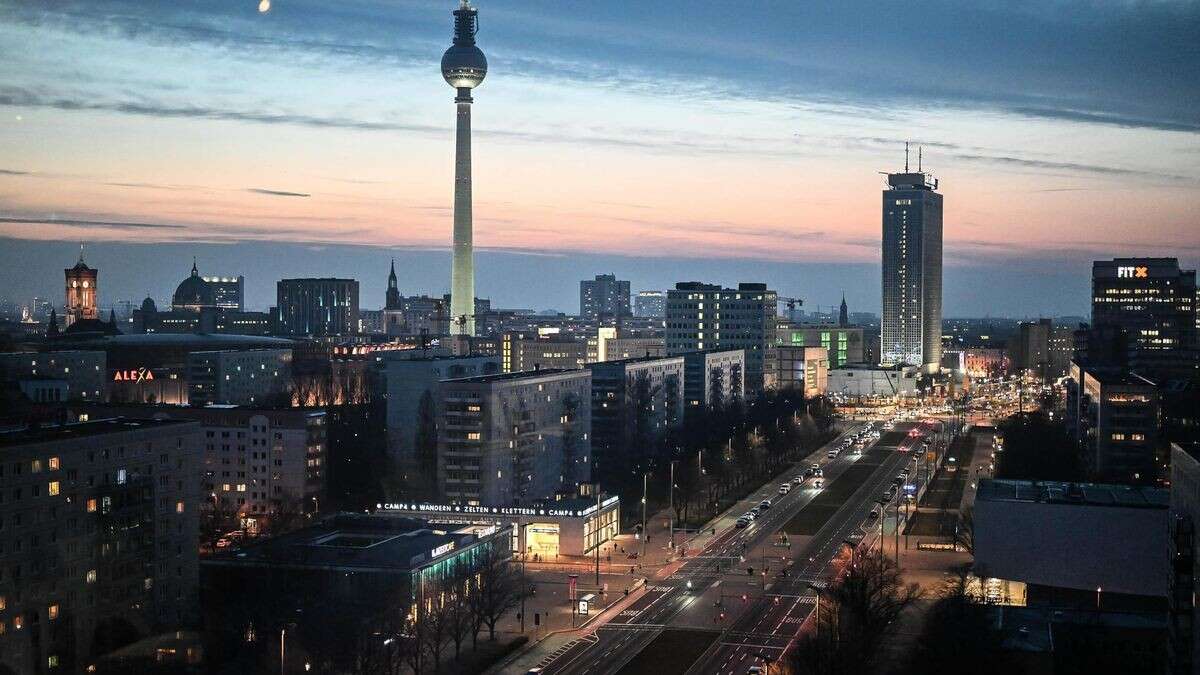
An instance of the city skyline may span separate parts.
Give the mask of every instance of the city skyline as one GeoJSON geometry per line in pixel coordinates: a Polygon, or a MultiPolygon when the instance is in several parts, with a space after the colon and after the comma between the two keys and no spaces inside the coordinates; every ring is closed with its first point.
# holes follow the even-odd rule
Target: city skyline
{"type": "MultiPolygon", "coordinates": [[[[955,15],[954,29],[934,43],[833,10],[747,8],[731,16],[722,5],[693,4],[681,15],[664,5],[620,9],[590,6],[569,17],[550,15],[524,3],[487,3],[487,40],[495,49],[488,108],[476,121],[476,231],[478,294],[512,305],[571,310],[571,290],[549,293],[542,286],[572,286],[589,274],[642,267],[725,266],[724,283],[765,278],[783,292],[834,301],[844,287],[853,308],[879,309],[859,271],[878,264],[877,170],[898,170],[905,140],[924,146],[925,164],[944,180],[947,282],[981,274],[975,300],[1010,315],[1084,313],[1087,288],[1068,294],[1044,269],[1122,255],[1179,255],[1182,265],[1195,268],[1200,151],[1197,87],[1172,79],[1197,59],[1182,41],[1200,22],[1200,9],[1168,3],[1136,10],[1117,5],[907,10],[955,15]],[[581,271],[523,288],[491,282],[553,257],[581,271]],[[881,48],[915,73],[910,86],[885,85],[869,66],[881,48]],[[781,281],[754,272],[761,264],[838,265],[826,290],[815,272],[793,272],[781,281]],[[1119,61],[1087,45],[1118,25],[1124,28],[1119,61]],[[1013,46],[978,39],[986,20],[1005,28],[1013,46]],[[1051,33],[1064,46],[1051,71],[1026,63],[1059,48],[1045,43],[1051,33]],[[875,33],[848,55],[834,49],[850,30],[875,33]],[[669,13],[665,36],[689,33],[696,39],[627,43],[654,34],[669,13]],[[974,40],[980,54],[951,61],[938,55],[974,40]],[[786,32],[763,23],[771,11],[789,13],[786,32]],[[794,69],[787,83],[770,82],[781,65],[794,69]],[[1021,67],[1021,92],[1001,84],[1021,67]],[[1154,57],[1180,68],[1145,69],[1154,57]],[[729,36],[712,35],[716,20],[729,36]]],[[[66,4],[50,9],[4,6],[2,30],[20,50],[3,88],[0,183],[7,204],[0,218],[6,286],[24,294],[51,292],[57,281],[29,279],[25,244],[84,240],[140,263],[136,243],[192,242],[194,253],[235,241],[359,251],[353,274],[364,286],[364,306],[384,290],[366,259],[431,257],[444,270],[451,226],[452,130],[435,61],[449,34],[445,5],[364,3],[341,7],[280,1],[262,14],[250,2],[185,9],[113,3],[66,4]],[[65,45],[61,52],[95,57],[66,60],[32,46],[48,40],[65,45]]],[[[234,274],[260,265],[243,245],[209,255],[206,269],[234,274]]],[[[446,291],[444,272],[400,281],[405,293],[446,291]]],[[[625,275],[639,291],[707,275],[625,275]]],[[[269,279],[247,278],[248,303],[261,305],[262,289],[301,270],[283,270],[269,279]]],[[[115,283],[109,301],[166,292],[115,283]]],[[[947,288],[947,314],[970,314],[947,288]]],[[[336,263],[313,268],[321,276],[348,276],[336,263]]],[[[172,272],[155,285],[167,290],[180,278],[172,272]]]]}

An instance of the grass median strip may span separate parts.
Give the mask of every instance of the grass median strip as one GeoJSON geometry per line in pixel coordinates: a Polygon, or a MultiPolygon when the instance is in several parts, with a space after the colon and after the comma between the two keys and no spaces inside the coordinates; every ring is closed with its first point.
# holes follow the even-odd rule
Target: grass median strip
{"type": "Polygon", "coordinates": [[[683,675],[692,664],[720,635],[720,631],[702,630],[674,629],[668,628],[661,633],[643,650],[619,671],[619,675],[683,675]]]}

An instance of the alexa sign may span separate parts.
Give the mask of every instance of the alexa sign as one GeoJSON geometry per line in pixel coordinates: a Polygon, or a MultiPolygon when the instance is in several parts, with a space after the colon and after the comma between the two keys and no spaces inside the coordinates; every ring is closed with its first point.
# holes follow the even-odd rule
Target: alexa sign
{"type": "Polygon", "coordinates": [[[137,369],[117,370],[114,375],[113,381],[138,383],[146,381],[151,381],[155,379],[153,372],[149,368],[142,367],[137,369]]]}
{"type": "Polygon", "coordinates": [[[1148,267],[1144,266],[1121,266],[1117,268],[1117,278],[1148,278],[1148,267]]]}

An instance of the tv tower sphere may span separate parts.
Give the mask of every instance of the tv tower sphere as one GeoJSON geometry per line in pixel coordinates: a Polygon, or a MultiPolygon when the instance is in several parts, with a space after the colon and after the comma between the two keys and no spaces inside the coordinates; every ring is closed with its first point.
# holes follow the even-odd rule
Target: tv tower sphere
{"type": "Polygon", "coordinates": [[[467,0],[462,0],[458,9],[454,11],[454,37],[452,46],[444,53],[441,62],[442,75],[448,84],[458,89],[471,89],[482,83],[487,71],[487,61],[483,53],[475,44],[475,34],[478,28],[477,10],[471,6],[467,0]]]}

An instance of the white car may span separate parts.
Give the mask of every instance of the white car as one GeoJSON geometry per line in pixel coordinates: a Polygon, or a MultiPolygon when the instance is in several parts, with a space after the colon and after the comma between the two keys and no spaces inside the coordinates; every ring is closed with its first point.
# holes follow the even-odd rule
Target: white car
{"type": "Polygon", "coordinates": [[[819,477],[814,480],[813,487],[820,490],[823,486],[823,478],[819,477]]]}

